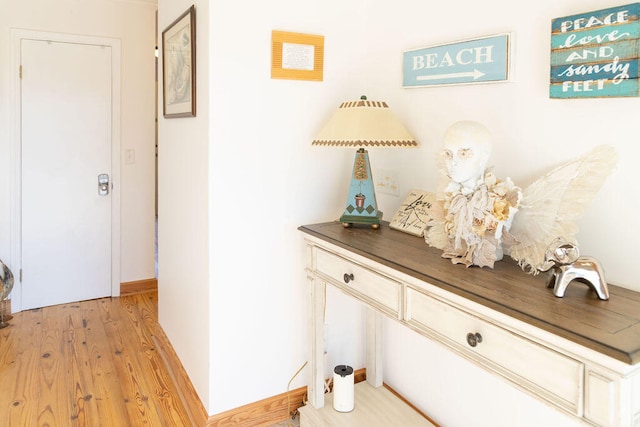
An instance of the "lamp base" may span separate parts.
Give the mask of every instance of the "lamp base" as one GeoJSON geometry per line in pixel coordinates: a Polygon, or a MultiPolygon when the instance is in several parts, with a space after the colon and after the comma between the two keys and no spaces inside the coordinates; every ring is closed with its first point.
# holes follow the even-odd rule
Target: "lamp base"
{"type": "Polygon", "coordinates": [[[364,148],[359,148],[356,153],[346,206],[345,210],[340,220],[344,227],[349,227],[354,223],[369,224],[375,229],[379,228],[382,216],[382,212],[378,210],[369,160],[368,153],[364,148]]]}
{"type": "Polygon", "coordinates": [[[350,228],[354,223],[366,224],[370,225],[374,229],[378,229],[380,225],[383,214],[381,211],[377,211],[377,215],[374,217],[370,216],[366,216],[352,215],[345,214],[340,217],[340,221],[345,228],[350,228]]]}

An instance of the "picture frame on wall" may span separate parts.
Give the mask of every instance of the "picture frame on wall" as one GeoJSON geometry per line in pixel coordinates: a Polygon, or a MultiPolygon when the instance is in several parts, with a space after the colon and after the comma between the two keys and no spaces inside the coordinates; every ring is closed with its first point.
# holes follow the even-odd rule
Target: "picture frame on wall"
{"type": "Polygon", "coordinates": [[[307,80],[310,81],[323,81],[324,47],[324,36],[311,34],[297,33],[273,30],[272,33],[272,50],[271,55],[272,59],[271,74],[271,79],[307,80]]]}
{"type": "Polygon", "coordinates": [[[163,114],[165,118],[196,117],[196,53],[195,20],[195,6],[193,5],[168,26],[162,33],[163,104],[163,114]]]}

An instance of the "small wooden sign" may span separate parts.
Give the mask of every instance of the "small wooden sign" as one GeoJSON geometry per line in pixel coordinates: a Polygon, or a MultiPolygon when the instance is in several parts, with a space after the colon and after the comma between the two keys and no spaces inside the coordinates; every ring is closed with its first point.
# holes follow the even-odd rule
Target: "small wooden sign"
{"type": "Polygon", "coordinates": [[[431,218],[430,212],[435,202],[435,193],[414,189],[409,192],[404,201],[390,222],[390,227],[416,236],[423,236],[431,218]]]}
{"type": "Polygon", "coordinates": [[[638,71],[638,61],[640,56],[639,41],[639,22],[640,2],[627,5],[559,18],[552,20],[551,51],[550,98],[635,97],[639,96],[638,71]]]}
{"type": "Polygon", "coordinates": [[[403,87],[435,86],[461,84],[505,82],[509,79],[509,68],[510,34],[502,34],[480,38],[467,40],[407,51],[403,53],[403,87]]]}

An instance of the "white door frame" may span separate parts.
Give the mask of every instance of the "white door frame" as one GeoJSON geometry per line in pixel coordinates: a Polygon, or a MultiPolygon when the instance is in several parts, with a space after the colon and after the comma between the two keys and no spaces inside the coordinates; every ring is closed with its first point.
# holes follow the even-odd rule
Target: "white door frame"
{"type": "Polygon", "coordinates": [[[120,40],[111,38],[92,37],[60,33],[43,32],[19,29],[11,29],[11,70],[12,75],[11,108],[11,176],[10,189],[11,207],[10,228],[11,264],[15,278],[15,284],[11,296],[12,303],[11,307],[13,312],[22,311],[22,290],[20,276],[22,265],[22,227],[21,196],[22,192],[21,173],[21,80],[20,76],[21,52],[21,41],[24,39],[86,44],[111,47],[112,57],[112,160],[111,181],[113,186],[111,196],[111,296],[119,296],[120,292],[120,150],[121,56],[120,40]]]}

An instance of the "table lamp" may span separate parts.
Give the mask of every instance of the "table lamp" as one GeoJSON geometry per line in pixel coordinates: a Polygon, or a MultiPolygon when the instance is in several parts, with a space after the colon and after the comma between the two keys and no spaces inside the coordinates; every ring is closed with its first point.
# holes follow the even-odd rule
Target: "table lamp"
{"type": "Polygon", "coordinates": [[[378,210],[369,160],[365,146],[384,147],[396,147],[417,146],[417,142],[398,119],[393,114],[385,102],[368,100],[363,95],[360,100],[343,102],[313,141],[311,145],[320,145],[344,147],[359,147],[356,152],[345,212],[339,219],[344,227],[349,227],[356,223],[369,224],[374,229],[378,229],[381,222],[382,212],[378,210]]]}

